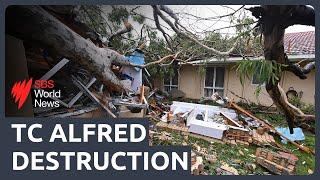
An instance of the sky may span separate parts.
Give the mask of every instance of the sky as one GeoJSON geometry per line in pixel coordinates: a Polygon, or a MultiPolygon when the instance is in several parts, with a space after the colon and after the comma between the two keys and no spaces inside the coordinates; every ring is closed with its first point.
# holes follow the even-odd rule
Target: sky
{"type": "MultiPolygon", "coordinates": [[[[200,37],[204,36],[205,32],[211,32],[213,31],[221,33],[224,36],[235,36],[235,27],[231,28],[225,28],[239,23],[236,22],[230,23],[230,16],[221,18],[221,19],[216,17],[229,14],[235,10],[239,9],[243,5],[167,5],[178,15],[180,23],[190,31],[200,37]],[[210,20],[199,20],[198,16],[203,19],[206,18],[210,20]]],[[[151,5],[142,5],[134,11],[147,17],[145,23],[150,26],[155,28],[155,24],[153,20],[153,11],[151,5]]],[[[314,31],[316,28],[309,26],[295,25],[286,29],[286,33],[308,31],[314,31]]],[[[131,19],[130,23],[134,26],[132,34],[135,36],[140,36],[142,25],[136,22],[131,19]]],[[[251,14],[249,10],[242,9],[235,14],[235,16],[240,18],[249,17],[256,20],[251,14]]],[[[168,34],[173,35],[175,34],[173,30],[159,17],[160,24],[167,28],[163,28],[168,34]]],[[[110,13],[113,8],[110,5],[104,6],[104,12],[110,13]]],[[[134,5],[126,5],[125,7],[129,10],[135,9],[138,6],[134,5]]],[[[251,7],[256,5],[245,5],[245,9],[251,7]]]]}
{"type": "MultiPolygon", "coordinates": [[[[241,7],[243,5],[229,5],[225,6],[217,5],[168,5],[174,12],[179,12],[180,21],[184,26],[189,27],[191,31],[195,32],[202,31],[210,31],[224,27],[230,26],[230,21],[229,17],[224,18],[220,19],[206,20],[200,21],[195,18],[192,18],[192,15],[201,17],[205,18],[219,16],[223,15],[228,14],[241,7]]],[[[309,31],[313,31],[316,29],[312,26],[294,25],[286,29],[286,33],[296,32],[309,31]]],[[[238,17],[249,17],[255,19],[248,10],[243,10],[234,15],[238,17]]],[[[225,29],[221,29],[219,33],[225,34],[229,34],[231,35],[235,33],[235,28],[229,28],[225,29]]],[[[245,8],[249,8],[255,5],[246,5],[245,8]]]]}

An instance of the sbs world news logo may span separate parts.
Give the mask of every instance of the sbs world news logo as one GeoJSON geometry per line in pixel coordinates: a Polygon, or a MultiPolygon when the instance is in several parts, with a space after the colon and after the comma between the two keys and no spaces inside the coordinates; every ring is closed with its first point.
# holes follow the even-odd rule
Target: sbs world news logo
{"type": "Polygon", "coordinates": [[[11,89],[11,95],[14,101],[17,105],[18,109],[21,109],[25,103],[32,89],[33,91],[34,99],[33,106],[36,107],[50,108],[55,107],[55,108],[60,107],[60,105],[59,101],[52,99],[60,98],[61,96],[61,90],[54,90],[55,84],[54,80],[35,80],[33,84],[33,78],[28,79],[30,80],[27,79],[15,82],[13,85],[11,89]]]}

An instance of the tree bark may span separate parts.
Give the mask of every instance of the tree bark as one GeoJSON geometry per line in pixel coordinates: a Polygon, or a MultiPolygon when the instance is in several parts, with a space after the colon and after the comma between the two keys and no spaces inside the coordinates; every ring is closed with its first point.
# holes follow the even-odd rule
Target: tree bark
{"type": "Polygon", "coordinates": [[[38,43],[49,49],[53,49],[61,55],[79,64],[92,73],[96,78],[100,80],[109,88],[116,90],[121,90],[123,87],[119,80],[111,70],[110,68],[112,63],[115,62],[119,64],[128,64],[128,63],[124,56],[111,49],[98,47],[90,41],[85,39],[65,25],[41,7],[39,6],[9,6],[6,10],[6,33],[24,40],[27,40],[38,43]]]}
{"type": "Polygon", "coordinates": [[[88,26],[77,19],[77,16],[73,9],[76,9],[76,6],[70,5],[49,5],[47,6],[41,6],[41,7],[56,18],[75,32],[84,38],[87,39],[89,38],[94,44],[99,45],[99,47],[103,47],[102,42],[99,38],[99,35],[93,30],[88,26]]]}

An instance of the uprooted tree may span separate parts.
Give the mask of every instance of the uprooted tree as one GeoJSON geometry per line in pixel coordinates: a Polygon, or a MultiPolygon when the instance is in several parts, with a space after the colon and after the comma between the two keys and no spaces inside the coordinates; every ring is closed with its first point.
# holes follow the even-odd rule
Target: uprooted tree
{"type": "MultiPolygon", "coordinates": [[[[214,46],[223,38],[215,36],[218,34],[211,33],[209,37],[202,39],[181,24],[178,14],[166,6],[160,5],[152,5],[153,15],[153,19],[156,29],[163,35],[163,39],[157,37],[153,28],[144,23],[141,34],[137,41],[140,44],[147,39],[143,35],[143,29],[149,40],[149,50],[153,51],[145,54],[153,61],[145,65],[135,65],[128,62],[120,52],[124,54],[129,47],[126,45],[138,46],[131,38],[122,36],[131,32],[133,28],[127,20],[129,15],[137,16],[137,20],[142,22],[144,16],[135,12],[135,8],[131,9],[129,13],[125,8],[119,8],[113,7],[113,14],[108,17],[112,20],[118,20],[122,21],[123,27],[113,31],[109,24],[105,24],[110,30],[109,34],[106,34],[104,27],[96,20],[101,19],[100,15],[103,11],[97,7],[83,8],[78,9],[78,11],[83,11],[79,14],[89,14],[85,19],[90,25],[91,29],[84,23],[75,21],[75,7],[69,6],[11,6],[6,9],[6,33],[11,34],[22,39],[40,43],[48,48],[53,49],[71,60],[80,64],[109,87],[111,86],[118,90],[124,89],[117,77],[111,70],[112,64],[125,65],[130,65],[142,68],[158,64],[171,66],[177,64],[177,62],[189,63],[191,61],[213,56],[221,57],[223,59],[236,50],[242,50],[239,44],[244,42],[251,34],[253,29],[249,26],[257,22],[244,17],[237,17],[238,24],[234,25],[237,29],[237,36],[222,41],[229,46],[220,47],[214,46]],[[103,44],[99,39],[95,31],[98,31],[109,38],[107,44],[103,44]],[[169,27],[176,35],[169,35],[166,31],[169,27]],[[130,42],[125,45],[120,41],[126,38],[130,42]],[[92,12],[98,14],[98,18],[92,16],[92,12]],[[191,45],[192,49],[184,48],[191,45]],[[170,61],[167,65],[163,63],[170,61]],[[151,40],[156,38],[156,42],[151,40]],[[165,22],[166,26],[161,23],[165,22]]],[[[306,6],[260,6],[249,9],[258,20],[257,28],[259,26],[264,38],[264,55],[266,61],[275,61],[276,63],[286,65],[283,69],[292,72],[303,80],[314,66],[314,62],[302,67],[295,64],[290,64],[284,52],[283,42],[284,32],[285,28],[295,24],[310,25],[314,26],[314,9],[306,6]]],[[[282,75],[277,74],[276,82],[270,81],[266,82],[266,89],[276,105],[285,115],[291,131],[294,125],[300,126],[304,126],[304,122],[316,119],[311,115],[305,115],[301,110],[290,104],[282,88],[278,84],[282,75]]],[[[243,5],[239,9],[235,9],[229,14],[207,18],[207,20],[220,19],[224,17],[233,16],[240,11],[245,10],[243,5]]],[[[118,22],[117,25],[122,24],[118,22]]]]}

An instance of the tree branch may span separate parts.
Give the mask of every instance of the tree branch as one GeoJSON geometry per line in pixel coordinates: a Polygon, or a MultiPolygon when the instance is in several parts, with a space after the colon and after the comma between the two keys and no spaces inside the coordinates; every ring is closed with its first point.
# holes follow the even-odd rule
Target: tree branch
{"type": "Polygon", "coordinates": [[[146,67],[162,63],[168,60],[175,60],[180,53],[179,51],[178,53],[177,53],[174,55],[168,55],[156,61],[155,61],[145,64],[142,65],[134,64],[128,61],[122,61],[122,65],[132,66],[135,67],[142,68],[146,68],[146,67]]]}
{"type": "Polygon", "coordinates": [[[110,44],[112,41],[116,36],[121,36],[119,35],[124,34],[129,32],[133,29],[132,25],[128,22],[128,19],[124,19],[126,20],[123,20],[124,26],[125,27],[112,34],[109,38],[109,47],[110,45],[110,44]]]}
{"type": "Polygon", "coordinates": [[[110,49],[97,47],[92,42],[85,39],[73,31],[49,13],[39,6],[9,6],[6,11],[6,33],[22,39],[40,44],[49,49],[53,49],[61,55],[79,64],[84,68],[91,72],[95,76],[103,83],[114,90],[120,90],[124,88],[120,81],[110,69],[112,62],[125,60],[124,56],[110,49]]]}
{"type": "MultiPolygon", "coordinates": [[[[290,25],[297,24],[312,25],[313,20],[315,19],[310,16],[314,16],[314,10],[305,6],[285,6],[270,5],[266,6],[254,7],[249,9],[252,13],[252,15],[259,19],[259,20],[257,25],[261,28],[264,38],[264,53],[265,59],[270,60],[274,60],[278,63],[288,65],[287,70],[291,71],[301,78],[306,78],[305,73],[309,73],[314,67],[314,63],[309,64],[303,68],[299,67],[298,64],[294,64],[290,65],[287,57],[284,51],[284,44],[283,40],[284,38],[285,28],[290,25]],[[308,17],[312,20],[307,20],[306,17],[308,17]]],[[[296,124],[306,121],[315,120],[315,116],[311,115],[307,115],[303,113],[300,109],[296,107],[289,102],[285,93],[279,84],[282,76],[278,76],[278,80],[275,82],[270,81],[266,83],[266,89],[268,93],[277,107],[283,112],[285,116],[291,133],[293,133],[293,129],[296,124]]]]}
{"type": "MultiPolygon", "coordinates": [[[[216,48],[209,47],[202,43],[197,39],[180,30],[177,25],[178,23],[177,21],[175,26],[167,17],[163,15],[159,7],[154,5],[153,6],[154,12],[169,25],[172,29],[173,30],[179,35],[183,36],[194,42],[205,49],[219,56],[226,56],[230,54],[235,48],[238,42],[239,38],[240,37],[237,37],[235,42],[231,48],[227,51],[223,52],[215,49],[216,48]]],[[[168,12],[168,8],[166,8],[166,12],[168,13],[172,13],[169,11],[168,12]]]]}
{"type": "Polygon", "coordinates": [[[288,71],[293,73],[301,79],[305,79],[307,78],[306,74],[310,73],[314,68],[315,70],[315,62],[310,62],[303,67],[301,67],[298,63],[287,65],[289,66],[284,67],[284,70],[288,71]]]}
{"type": "Polygon", "coordinates": [[[155,10],[153,10],[153,15],[155,23],[156,26],[159,31],[161,32],[167,43],[170,48],[171,50],[172,48],[172,47],[171,43],[168,38],[169,35],[166,33],[160,25],[159,21],[158,16],[155,10]]]}

